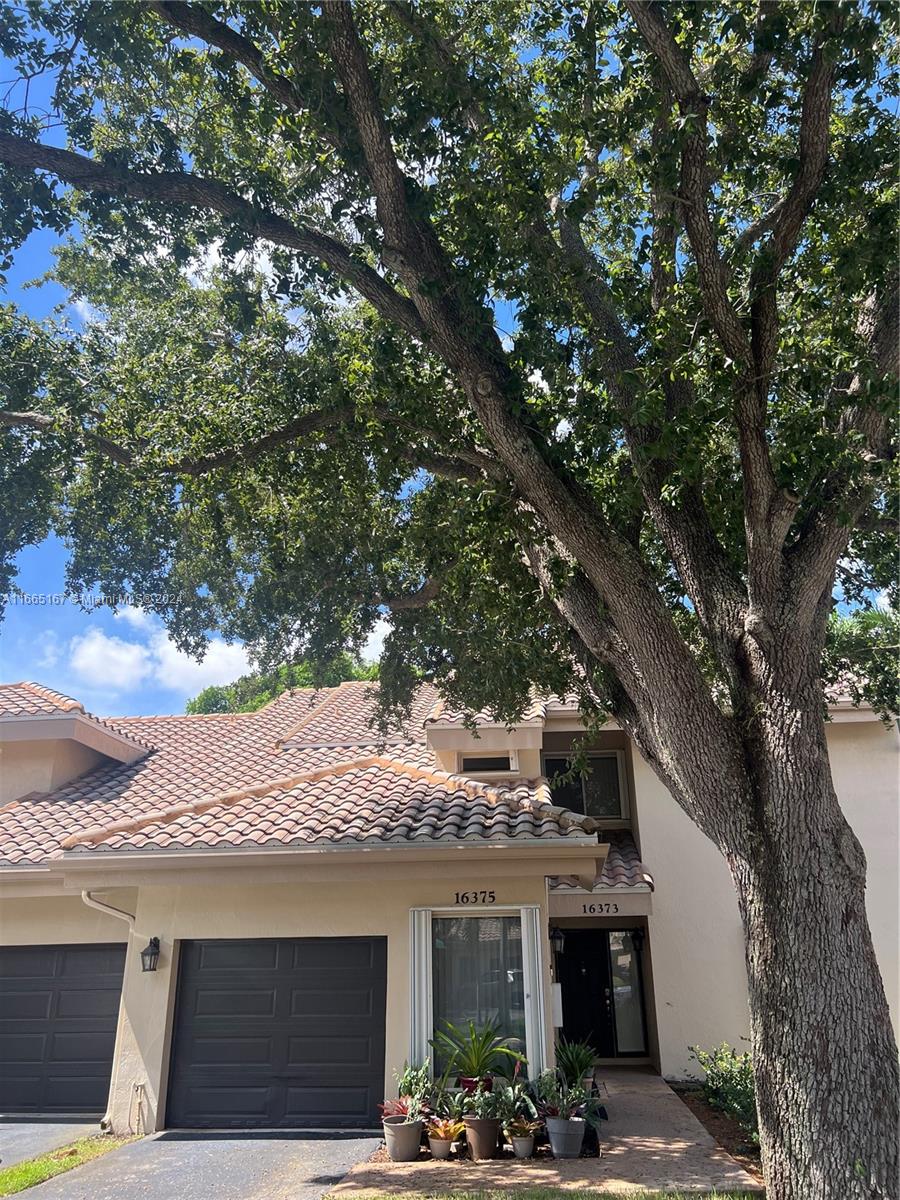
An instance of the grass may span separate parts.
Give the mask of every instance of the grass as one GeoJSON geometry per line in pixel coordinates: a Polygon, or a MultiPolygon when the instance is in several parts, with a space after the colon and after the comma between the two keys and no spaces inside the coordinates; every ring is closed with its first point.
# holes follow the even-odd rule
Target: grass
{"type": "Polygon", "coordinates": [[[133,1139],[98,1134],[81,1138],[70,1144],[33,1159],[23,1161],[8,1167],[0,1167],[0,1196],[8,1196],[16,1194],[103,1155],[133,1139]]]}

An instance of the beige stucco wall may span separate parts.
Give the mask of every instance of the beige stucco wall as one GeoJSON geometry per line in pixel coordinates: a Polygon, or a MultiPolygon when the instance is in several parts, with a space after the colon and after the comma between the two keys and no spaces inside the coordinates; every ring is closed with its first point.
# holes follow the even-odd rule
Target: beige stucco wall
{"type": "Polygon", "coordinates": [[[0,750],[0,805],[34,791],[48,792],[83,774],[105,759],[103,755],[71,739],[57,738],[5,743],[0,750]]]}
{"type": "MultiPolygon", "coordinates": [[[[696,1072],[688,1048],[692,1043],[710,1046],[724,1040],[740,1047],[749,1030],[742,931],[733,886],[722,856],[685,815],[639,756],[633,755],[633,774],[640,824],[641,854],[656,880],[653,908],[649,923],[656,1020],[662,1074],[679,1079],[696,1072]]],[[[845,814],[861,842],[868,858],[867,908],[877,954],[897,1027],[900,1002],[898,995],[898,811],[898,749],[900,745],[896,729],[868,720],[830,723],[827,733],[834,783],[845,814]]]]}
{"type": "MultiPolygon", "coordinates": [[[[458,878],[404,880],[333,884],[256,884],[251,888],[222,884],[176,887],[140,887],[136,925],[127,956],[118,1042],[111,1092],[111,1113],[116,1131],[145,1131],[163,1127],[168,1057],[177,970],[177,946],[180,939],[327,936],[385,936],[387,940],[387,1007],[385,1095],[391,1095],[392,1075],[409,1056],[410,1014],[409,945],[411,907],[450,908],[463,915],[467,909],[453,906],[455,890],[491,886],[496,892],[498,906],[540,905],[546,917],[546,885],[542,875],[486,881],[483,873],[468,874],[462,869],[458,878]],[[161,955],[158,970],[152,975],[141,973],[139,954],[151,935],[161,937],[161,955]]],[[[549,995],[545,999],[545,1022],[549,1023],[549,995]]],[[[544,946],[543,963],[549,964],[549,948],[544,946]]]]}
{"type": "MultiPolygon", "coordinates": [[[[79,894],[72,895],[38,896],[18,898],[0,897],[0,945],[57,944],[107,942],[123,942],[127,940],[128,927],[126,922],[90,908],[83,903],[79,894]]],[[[124,890],[105,892],[104,897],[109,903],[128,911],[135,898],[124,890]]]]}
{"type": "Polygon", "coordinates": [[[887,728],[878,721],[832,723],[828,729],[828,740],[833,779],[845,816],[862,844],[867,860],[867,912],[875,948],[892,1012],[895,1030],[900,1029],[900,893],[898,886],[898,861],[900,855],[900,737],[894,724],[887,728]]]}

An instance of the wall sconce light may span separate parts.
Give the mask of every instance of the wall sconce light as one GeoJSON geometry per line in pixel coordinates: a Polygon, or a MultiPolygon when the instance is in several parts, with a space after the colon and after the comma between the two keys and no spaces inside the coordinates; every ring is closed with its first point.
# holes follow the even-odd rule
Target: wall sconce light
{"type": "Polygon", "coordinates": [[[148,944],[140,954],[143,972],[156,972],[160,953],[160,939],[157,937],[151,937],[148,944]]]}
{"type": "Polygon", "coordinates": [[[549,938],[552,950],[557,955],[563,954],[565,941],[565,933],[560,927],[551,927],[549,934],[549,938]]]}

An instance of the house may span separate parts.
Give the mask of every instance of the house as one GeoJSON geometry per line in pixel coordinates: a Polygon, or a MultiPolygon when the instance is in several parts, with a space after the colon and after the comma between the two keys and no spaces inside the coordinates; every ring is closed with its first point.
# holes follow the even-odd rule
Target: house
{"type": "MultiPolygon", "coordinates": [[[[691,1073],[691,1044],[740,1043],[748,1031],[743,945],[736,903],[724,861],[684,815],[617,727],[607,725],[591,740],[590,775],[560,778],[582,726],[573,703],[538,698],[512,729],[478,713],[472,726],[422,686],[403,729],[381,742],[372,727],[374,685],[354,682],[333,689],[289,691],[256,713],[99,720],[74,700],[30,682],[0,686],[0,995],[0,1112],[104,1115],[118,1131],[182,1127],[371,1126],[397,1066],[426,1057],[436,1022],[495,1020],[523,1045],[533,1071],[552,1062],[555,1029],[592,1042],[602,1063],[652,1065],[669,1078],[691,1073]]],[[[836,703],[828,733],[836,786],[869,858],[869,915],[888,991],[897,1012],[897,735],[867,710],[836,703]]]]}

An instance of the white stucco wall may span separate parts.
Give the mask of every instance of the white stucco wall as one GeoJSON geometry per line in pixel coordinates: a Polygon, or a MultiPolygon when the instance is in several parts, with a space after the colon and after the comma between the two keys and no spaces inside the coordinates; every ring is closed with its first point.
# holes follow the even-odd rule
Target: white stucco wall
{"type": "Polygon", "coordinates": [[[33,791],[48,792],[85,773],[104,760],[103,755],[71,739],[55,738],[5,743],[0,750],[0,804],[4,804],[33,791]]]}

